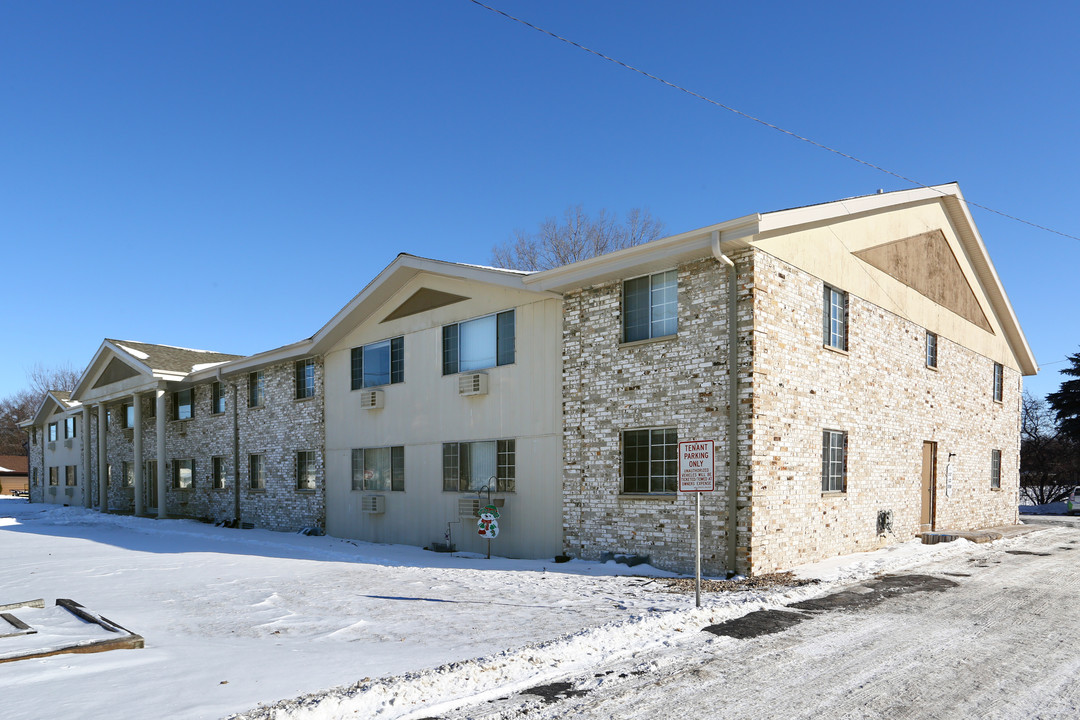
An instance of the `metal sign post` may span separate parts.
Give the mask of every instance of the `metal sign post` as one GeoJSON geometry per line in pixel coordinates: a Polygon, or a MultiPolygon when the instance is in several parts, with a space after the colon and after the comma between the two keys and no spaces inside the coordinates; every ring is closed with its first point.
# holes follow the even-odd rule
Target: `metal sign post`
{"type": "Polygon", "coordinates": [[[678,479],[680,492],[691,492],[695,494],[695,593],[696,607],[700,607],[701,565],[701,507],[700,500],[702,492],[711,492],[715,490],[714,455],[714,440],[680,442],[678,447],[679,451],[678,479]]]}

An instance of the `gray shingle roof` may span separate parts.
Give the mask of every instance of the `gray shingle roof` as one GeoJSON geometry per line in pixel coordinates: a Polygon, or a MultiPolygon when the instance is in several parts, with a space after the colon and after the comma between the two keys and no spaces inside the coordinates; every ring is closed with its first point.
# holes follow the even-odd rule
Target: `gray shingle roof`
{"type": "Polygon", "coordinates": [[[190,373],[198,366],[225,362],[243,357],[239,355],[161,345],[120,340],[108,339],[109,342],[127,351],[134,357],[154,370],[186,374],[190,373]]]}

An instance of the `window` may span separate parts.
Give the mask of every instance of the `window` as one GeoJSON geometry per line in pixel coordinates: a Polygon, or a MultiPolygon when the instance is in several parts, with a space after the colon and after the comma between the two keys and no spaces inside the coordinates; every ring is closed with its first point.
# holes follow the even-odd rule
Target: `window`
{"type": "Polygon", "coordinates": [[[298,451],[296,465],[296,488],[299,490],[316,490],[316,455],[314,451],[298,451]]]}
{"type": "Polygon", "coordinates": [[[32,483],[35,488],[38,484],[39,479],[38,474],[39,476],[38,467],[34,467],[32,470],[32,483]]]}
{"type": "Polygon", "coordinates": [[[219,381],[214,381],[211,387],[211,414],[220,414],[225,412],[226,408],[226,400],[223,383],[219,381]]]}
{"type": "Polygon", "coordinates": [[[848,294],[825,284],[824,289],[824,346],[841,350],[848,350],[848,294]]]}
{"type": "Polygon", "coordinates": [[[677,489],[677,430],[673,428],[632,430],[623,432],[623,493],[675,493],[677,489]]]}
{"type": "Polygon", "coordinates": [[[106,463],[106,472],[105,476],[106,482],[106,487],[112,487],[113,483],[112,476],[112,464],[106,463]]]}
{"type": "Polygon", "coordinates": [[[993,400],[997,402],[1002,402],[1003,398],[1003,366],[999,363],[994,363],[993,376],[993,400]]]}
{"type": "Polygon", "coordinates": [[[304,399],[313,397],[315,392],[315,360],[311,358],[295,362],[296,399],[304,399]]]}
{"type": "Polygon", "coordinates": [[[77,485],[77,466],[71,465],[65,467],[65,485],[69,487],[73,487],[77,485]]]}
{"type": "Polygon", "coordinates": [[[55,442],[57,439],[58,431],[57,422],[53,422],[48,424],[48,442],[55,442]]]}
{"type": "Polygon", "coordinates": [[[847,433],[842,431],[824,430],[823,435],[822,468],[822,492],[846,492],[846,471],[847,433]]]}
{"type": "Polygon", "coordinates": [[[113,410],[110,408],[106,410],[105,421],[105,428],[107,432],[111,428],[114,421],[113,418],[113,410]]]}
{"type": "Polygon", "coordinates": [[[76,418],[74,416],[65,418],[64,425],[65,429],[64,434],[65,439],[71,439],[76,437],[76,418]]]}
{"type": "Polygon", "coordinates": [[[37,445],[37,434],[36,430],[38,429],[34,425],[31,429],[31,441],[33,445],[37,445]]]}
{"type": "Polygon", "coordinates": [[[404,446],[399,446],[379,448],[357,449],[352,450],[352,488],[355,492],[359,490],[378,491],[404,491],[405,473],[404,446]]]}
{"type": "Polygon", "coordinates": [[[212,489],[224,489],[226,486],[226,471],[225,458],[218,456],[211,458],[212,464],[212,489]]]}
{"type": "Polygon", "coordinates": [[[482,369],[515,363],[515,310],[510,310],[445,326],[442,333],[443,353],[443,375],[482,369]]]}
{"type": "Polygon", "coordinates": [[[363,388],[404,382],[404,337],[398,337],[351,349],[351,386],[353,390],[363,388]]]}
{"type": "Polygon", "coordinates": [[[122,427],[126,429],[134,427],[134,406],[131,404],[123,404],[121,410],[123,423],[122,427]]]}
{"type": "Polygon", "coordinates": [[[193,417],[194,388],[189,388],[184,390],[178,391],[173,393],[173,420],[185,420],[193,417]]]}
{"type": "Polygon", "coordinates": [[[995,449],[991,451],[991,465],[990,486],[994,489],[1000,489],[1001,485],[1001,479],[1000,475],[1001,467],[1001,450],[995,449]]]}
{"type": "Polygon", "coordinates": [[[248,378],[248,407],[261,407],[264,403],[264,378],[262,370],[249,373],[248,378]]]}
{"type": "Polygon", "coordinates": [[[674,269],[665,272],[628,280],[623,283],[623,342],[630,342],[673,335],[677,333],[677,273],[674,269]]]}
{"type": "Polygon", "coordinates": [[[134,487],[134,466],[132,462],[126,461],[122,461],[122,487],[134,487]]]}
{"type": "Polygon", "coordinates": [[[49,486],[58,486],[58,467],[49,467],[49,486]]]}
{"type": "Polygon", "coordinates": [[[145,407],[144,417],[148,419],[154,419],[156,416],[156,398],[152,397],[148,399],[146,409],[145,407]]]}
{"type": "Polygon", "coordinates": [[[249,456],[249,485],[250,489],[257,490],[265,489],[265,476],[264,459],[263,455],[257,454],[253,454],[249,456]]]}
{"type": "Polygon", "coordinates": [[[184,490],[189,490],[194,489],[195,463],[195,459],[178,459],[173,461],[173,478],[172,485],[173,489],[184,490]]]}
{"type": "Polygon", "coordinates": [[[926,366],[932,368],[937,368],[937,346],[938,336],[934,333],[928,331],[926,334],[926,366]]]}
{"type": "Polygon", "coordinates": [[[443,445],[443,461],[444,491],[477,492],[495,480],[493,491],[513,492],[515,488],[515,440],[505,440],[462,443],[447,443],[443,445]]]}

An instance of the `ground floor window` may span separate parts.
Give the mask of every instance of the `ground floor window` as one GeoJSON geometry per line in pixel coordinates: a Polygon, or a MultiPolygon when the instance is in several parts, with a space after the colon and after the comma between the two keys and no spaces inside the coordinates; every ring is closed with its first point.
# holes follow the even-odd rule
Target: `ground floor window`
{"type": "Polygon", "coordinates": [[[134,464],[128,461],[122,461],[122,487],[134,487],[134,464]]]}
{"type": "Polygon", "coordinates": [[[823,433],[822,472],[822,492],[846,492],[846,472],[847,432],[825,429],[823,433]]]}
{"type": "Polygon", "coordinates": [[[316,486],[316,455],[314,451],[298,451],[296,465],[296,488],[300,490],[315,490],[316,486]]]}
{"type": "Polygon", "coordinates": [[[991,450],[991,475],[990,482],[991,488],[1000,489],[1001,485],[1001,479],[1000,475],[1001,465],[1001,451],[997,449],[991,450]]]}
{"type": "Polygon", "coordinates": [[[486,487],[493,491],[511,492],[515,491],[516,475],[516,444],[514,439],[504,440],[443,444],[444,491],[477,492],[486,487]]]}
{"type": "Polygon", "coordinates": [[[59,482],[58,481],[59,470],[58,467],[49,467],[49,486],[58,486],[59,482]]]}
{"type": "Polygon", "coordinates": [[[391,447],[358,449],[352,449],[352,490],[357,491],[405,491],[405,462],[403,445],[391,447]]]}
{"type": "Polygon", "coordinates": [[[195,459],[178,459],[173,461],[173,489],[188,490],[194,488],[195,465],[195,459]]]}
{"type": "Polygon", "coordinates": [[[676,428],[629,430],[623,432],[623,493],[675,493],[677,489],[677,453],[678,443],[676,428]]]}
{"type": "Polygon", "coordinates": [[[213,489],[224,489],[226,486],[226,473],[225,458],[218,456],[212,458],[212,485],[213,489]]]}
{"type": "Polygon", "coordinates": [[[77,466],[66,466],[65,471],[65,486],[73,487],[77,485],[77,466]]]}
{"type": "Polygon", "coordinates": [[[265,489],[265,479],[264,456],[260,454],[251,454],[249,457],[249,485],[250,489],[257,490],[265,489]]]}

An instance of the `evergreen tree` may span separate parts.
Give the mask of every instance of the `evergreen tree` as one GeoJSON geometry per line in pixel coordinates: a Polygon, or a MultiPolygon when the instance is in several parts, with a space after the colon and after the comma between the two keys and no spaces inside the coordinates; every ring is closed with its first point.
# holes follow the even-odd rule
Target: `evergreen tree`
{"type": "Polygon", "coordinates": [[[1075,443],[1080,443],[1080,351],[1067,357],[1072,366],[1061,370],[1062,373],[1076,379],[1064,380],[1058,392],[1052,393],[1047,396],[1047,400],[1055,412],[1060,433],[1075,443]]]}

